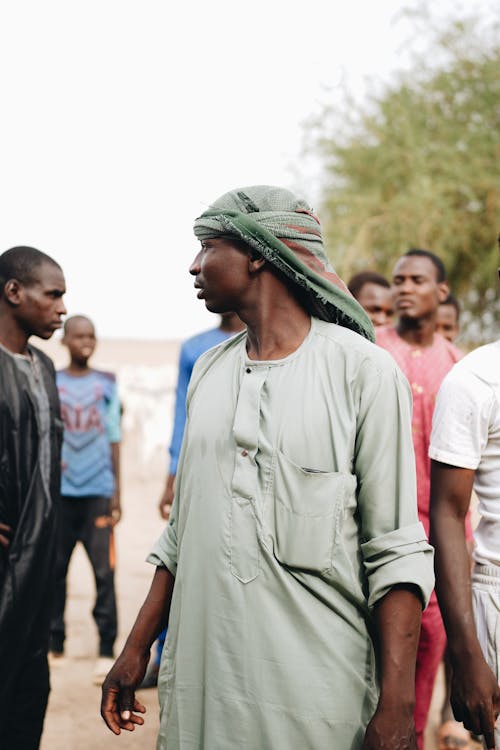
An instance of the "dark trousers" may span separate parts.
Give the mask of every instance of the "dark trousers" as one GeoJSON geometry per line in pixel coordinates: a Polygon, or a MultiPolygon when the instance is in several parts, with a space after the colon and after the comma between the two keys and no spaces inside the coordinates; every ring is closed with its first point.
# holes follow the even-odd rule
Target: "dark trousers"
{"type": "Polygon", "coordinates": [[[94,608],[92,613],[98,629],[100,641],[99,652],[101,656],[113,656],[113,647],[117,630],[116,602],[114,586],[114,549],[111,527],[105,522],[109,512],[110,498],[94,497],[63,497],[61,501],[58,546],[55,576],[54,603],[50,634],[50,651],[63,652],[65,636],[64,614],[66,599],[66,581],[68,568],[72,553],[77,542],[82,543],[92,566],[96,585],[96,599],[94,608]]]}
{"type": "Polygon", "coordinates": [[[43,648],[30,653],[20,665],[13,682],[10,686],[5,699],[0,707],[0,750],[38,750],[50,688],[46,646],[46,640],[43,648]]]}

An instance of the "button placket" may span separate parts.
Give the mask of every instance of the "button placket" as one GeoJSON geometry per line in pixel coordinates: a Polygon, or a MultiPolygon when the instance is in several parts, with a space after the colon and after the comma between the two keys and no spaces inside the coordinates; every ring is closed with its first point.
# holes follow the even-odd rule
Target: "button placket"
{"type": "Polygon", "coordinates": [[[259,570],[259,548],[257,528],[258,469],[255,459],[258,446],[260,415],[260,393],[267,376],[267,369],[260,370],[247,368],[242,378],[233,427],[233,433],[236,445],[235,465],[232,482],[231,523],[231,571],[242,583],[247,583],[257,577],[259,570]]]}

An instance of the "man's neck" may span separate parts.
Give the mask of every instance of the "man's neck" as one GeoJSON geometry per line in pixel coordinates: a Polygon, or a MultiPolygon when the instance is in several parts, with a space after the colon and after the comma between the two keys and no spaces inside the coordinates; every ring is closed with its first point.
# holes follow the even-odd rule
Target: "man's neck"
{"type": "Polygon", "coordinates": [[[226,317],[222,318],[219,330],[225,333],[234,334],[240,332],[245,329],[245,324],[241,320],[236,314],[226,317]]]}
{"type": "Polygon", "coordinates": [[[433,345],[436,326],[436,318],[434,316],[430,318],[413,319],[405,318],[399,318],[396,327],[396,331],[401,338],[409,344],[422,347],[429,347],[433,345]]]}
{"type": "Polygon", "coordinates": [[[274,360],[281,359],[291,354],[299,348],[309,333],[311,326],[311,317],[295,300],[285,298],[284,300],[270,299],[267,304],[261,301],[257,308],[249,312],[242,312],[241,316],[247,326],[247,353],[250,359],[259,360],[274,360]]]}
{"type": "Polygon", "coordinates": [[[0,342],[6,349],[14,354],[26,354],[29,336],[21,329],[17,323],[17,321],[6,315],[0,315],[0,342]]]}
{"type": "Polygon", "coordinates": [[[66,369],[66,372],[74,376],[83,376],[91,372],[91,368],[89,367],[87,362],[83,363],[78,362],[70,361],[70,363],[66,369]]]}

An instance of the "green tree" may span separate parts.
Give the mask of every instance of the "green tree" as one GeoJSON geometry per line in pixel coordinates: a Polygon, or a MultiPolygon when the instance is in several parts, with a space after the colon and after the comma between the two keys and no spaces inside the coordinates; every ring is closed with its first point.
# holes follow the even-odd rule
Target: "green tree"
{"type": "Polygon", "coordinates": [[[326,106],[318,123],[318,136],[315,143],[324,165],[325,175],[321,213],[328,247],[337,269],[345,277],[364,268],[372,268],[390,274],[395,258],[411,246],[431,249],[442,257],[448,270],[451,287],[464,304],[469,321],[475,320],[475,324],[467,326],[469,337],[478,340],[491,337],[494,321],[500,319],[500,308],[492,311],[496,270],[500,259],[497,242],[500,225],[500,45],[497,26],[487,34],[481,33],[479,20],[449,21],[447,28],[433,33],[432,54],[415,56],[410,70],[398,76],[397,81],[359,106],[346,98],[341,109],[326,106]]]}

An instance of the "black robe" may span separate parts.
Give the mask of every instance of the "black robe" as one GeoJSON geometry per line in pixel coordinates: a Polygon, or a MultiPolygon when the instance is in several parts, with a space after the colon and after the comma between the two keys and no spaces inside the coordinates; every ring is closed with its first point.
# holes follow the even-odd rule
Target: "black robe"
{"type": "Polygon", "coordinates": [[[30,346],[31,355],[38,358],[49,402],[51,454],[50,494],[44,489],[39,458],[39,437],[36,403],[26,376],[17,366],[12,356],[0,348],[0,520],[13,528],[13,534],[9,548],[6,552],[0,547],[0,706],[8,701],[9,691],[16,679],[16,670],[29,663],[31,656],[48,647],[48,640],[56,547],[56,522],[60,492],[60,454],[63,430],[53,364],[47,355],[30,346]]]}

